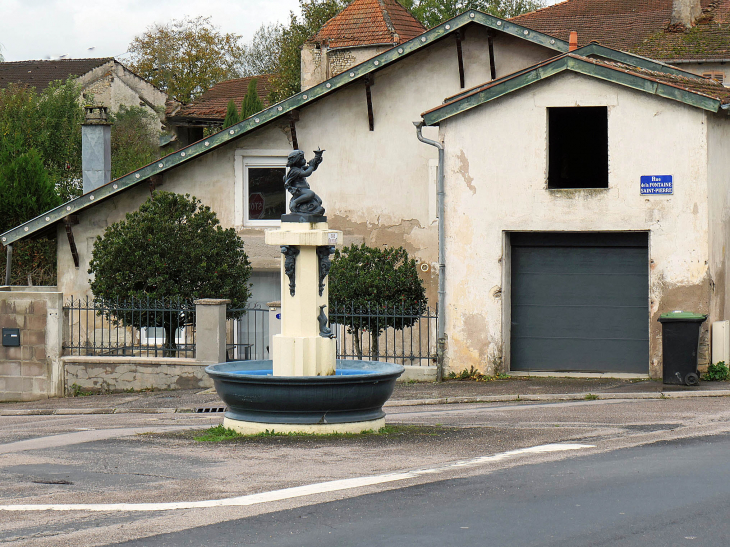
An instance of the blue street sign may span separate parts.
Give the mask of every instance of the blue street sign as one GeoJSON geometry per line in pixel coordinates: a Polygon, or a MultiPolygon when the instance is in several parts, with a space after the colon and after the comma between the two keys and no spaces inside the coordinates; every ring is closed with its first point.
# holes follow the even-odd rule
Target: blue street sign
{"type": "Polygon", "coordinates": [[[281,319],[281,314],[279,313],[276,314],[276,319],[281,319]]]}
{"type": "Polygon", "coordinates": [[[641,176],[640,188],[641,190],[641,195],[668,194],[673,194],[673,175],[652,175],[650,176],[641,176]]]}

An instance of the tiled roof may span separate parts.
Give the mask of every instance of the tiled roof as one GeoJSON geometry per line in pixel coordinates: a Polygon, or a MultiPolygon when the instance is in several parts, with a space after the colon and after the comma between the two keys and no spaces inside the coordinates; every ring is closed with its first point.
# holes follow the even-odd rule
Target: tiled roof
{"type": "Polygon", "coordinates": [[[218,83],[209,89],[193,102],[170,114],[175,118],[197,119],[209,121],[224,121],[229,101],[233,100],[237,108],[241,108],[241,103],[248,90],[249,82],[253,79],[257,79],[257,93],[265,107],[269,105],[268,96],[272,86],[272,75],[262,75],[230,80],[218,83]]]}
{"type": "Polygon", "coordinates": [[[420,22],[412,15],[396,0],[353,0],[344,10],[328,21],[310,41],[324,44],[331,48],[351,47],[384,44],[396,45],[409,40],[421,34],[426,30],[420,22]]]}
{"type": "Polygon", "coordinates": [[[5,88],[11,83],[18,83],[34,87],[39,91],[45,89],[52,81],[59,80],[65,81],[70,77],[79,77],[96,68],[115,59],[109,57],[107,58],[73,59],[20,61],[0,63],[0,88],[5,88]]]}
{"type": "Polygon", "coordinates": [[[712,111],[718,111],[721,105],[730,104],[730,89],[711,79],[656,71],[605,59],[596,59],[572,53],[565,53],[499,79],[483,84],[447,100],[442,104],[422,114],[426,125],[434,125],[445,119],[567,70],[581,73],[681,102],[712,111]]]}
{"type": "Polygon", "coordinates": [[[662,60],[728,59],[730,52],[730,0],[701,0],[703,12],[696,25],[690,29],[671,27],[672,0],[568,0],[561,3],[515,17],[510,21],[567,40],[571,31],[577,31],[579,46],[595,40],[606,46],[662,60]]]}

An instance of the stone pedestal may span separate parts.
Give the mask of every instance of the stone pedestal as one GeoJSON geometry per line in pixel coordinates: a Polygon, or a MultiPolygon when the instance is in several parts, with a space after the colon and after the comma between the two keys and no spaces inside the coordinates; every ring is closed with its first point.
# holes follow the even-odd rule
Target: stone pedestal
{"type": "Polygon", "coordinates": [[[282,254],[281,279],[282,294],[281,303],[281,333],[273,336],[273,376],[326,376],[335,374],[336,343],[334,339],[322,336],[318,319],[322,306],[328,306],[328,278],[323,279],[324,286],[320,295],[320,257],[316,250],[333,246],[342,239],[342,232],[328,229],[327,222],[282,221],[280,229],[267,231],[265,235],[265,243],[286,248],[292,257],[287,260],[287,254],[282,254]],[[288,274],[292,269],[293,259],[293,279],[288,274]]]}

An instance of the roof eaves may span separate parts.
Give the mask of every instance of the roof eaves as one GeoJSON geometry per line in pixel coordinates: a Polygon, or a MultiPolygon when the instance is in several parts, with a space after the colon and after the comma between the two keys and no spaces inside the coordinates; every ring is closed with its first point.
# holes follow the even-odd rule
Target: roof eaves
{"type": "Polygon", "coordinates": [[[611,67],[598,63],[593,63],[580,59],[568,57],[568,68],[575,72],[589,75],[652,94],[687,104],[708,111],[717,112],[721,104],[720,100],[697,91],[689,91],[679,86],[659,81],[653,78],[632,73],[615,67],[611,67]]]}
{"type": "Polygon", "coordinates": [[[641,56],[607,47],[594,42],[579,48],[571,53],[587,57],[592,56],[602,57],[611,60],[658,72],[662,72],[679,76],[696,79],[704,79],[696,74],[679,69],[666,63],[641,56]]]}
{"type": "Polygon", "coordinates": [[[561,40],[475,10],[470,10],[368,60],[334,77],[271,106],[227,129],[188,146],[105,185],[26,222],[0,235],[1,242],[6,245],[27,237],[72,214],[76,214],[137,184],[182,164],[240,137],[316,100],[369,74],[392,64],[470,23],[477,23],[521,38],[558,51],[567,51],[569,45],[561,40]]]}
{"type": "Polygon", "coordinates": [[[720,100],[699,92],[686,90],[678,86],[659,81],[646,76],[635,74],[596,62],[592,62],[567,55],[563,55],[529,69],[489,84],[468,95],[460,97],[422,114],[425,125],[436,125],[445,119],[468,110],[566,70],[591,76],[686,104],[716,113],[722,104],[720,100]]]}

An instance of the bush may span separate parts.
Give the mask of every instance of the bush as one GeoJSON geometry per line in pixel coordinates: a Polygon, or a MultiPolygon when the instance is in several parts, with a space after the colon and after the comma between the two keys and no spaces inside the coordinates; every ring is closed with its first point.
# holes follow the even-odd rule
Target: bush
{"type": "Polygon", "coordinates": [[[706,372],[702,377],[702,380],[707,381],[726,381],[730,375],[730,370],[726,364],[722,361],[718,362],[718,363],[709,365],[706,372]]]}

